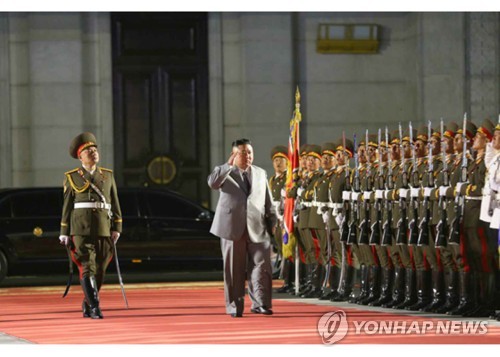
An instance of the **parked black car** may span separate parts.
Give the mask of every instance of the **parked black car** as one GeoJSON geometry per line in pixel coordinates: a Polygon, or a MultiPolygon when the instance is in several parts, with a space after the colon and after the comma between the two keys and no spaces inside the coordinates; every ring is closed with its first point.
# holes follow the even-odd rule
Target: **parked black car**
{"type": "MultiPolygon", "coordinates": [[[[222,262],[219,239],[208,232],[213,219],[213,212],[170,190],[151,188],[118,188],[123,220],[123,231],[118,243],[120,263],[126,270],[153,267],[159,269],[169,268],[192,270],[209,267],[222,270],[222,262]]],[[[62,188],[28,188],[24,189],[0,189],[0,281],[19,270],[25,273],[41,272],[47,269],[60,268],[60,272],[66,272],[68,263],[66,251],[58,241],[63,197],[62,188]]]]}

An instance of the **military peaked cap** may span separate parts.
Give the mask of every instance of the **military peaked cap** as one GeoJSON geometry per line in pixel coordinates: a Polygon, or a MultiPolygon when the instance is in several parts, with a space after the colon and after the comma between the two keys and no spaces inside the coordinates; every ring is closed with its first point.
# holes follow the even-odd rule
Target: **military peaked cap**
{"type": "Polygon", "coordinates": [[[78,159],[81,152],[86,149],[92,146],[97,147],[97,142],[95,137],[93,133],[88,132],[84,132],[75,137],[71,142],[69,150],[70,156],[76,159],[78,159]]]}
{"type": "Polygon", "coordinates": [[[271,157],[272,161],[275,157],[282,157],[288,159],[288,148],[282,145],[280,145],[273,147],[271,150],[271,157]]]}

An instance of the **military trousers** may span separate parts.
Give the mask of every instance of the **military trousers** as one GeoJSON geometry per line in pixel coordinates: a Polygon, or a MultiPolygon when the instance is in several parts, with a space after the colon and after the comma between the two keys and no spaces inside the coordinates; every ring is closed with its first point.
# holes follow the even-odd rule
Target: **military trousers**
{"type": "Polygon", "coordinates": [[[79,271],[80,280],[86,277],[95,276],[99,288],[102,285],[107,268],[113,257],[113,244],[111,237],[93,236],[72,236],[71,256],[73,261],[78,267],[79,271]]]}
{"type": "Polygon", "coordinates": [[[310,229],[306,228],[302,228],[298,231],[300,231],[300,236],[299,241],[305,257],[305,264],[315,264],[318,262],[317,261],[315,253],[315,247],[312,234],[310,229]]]}

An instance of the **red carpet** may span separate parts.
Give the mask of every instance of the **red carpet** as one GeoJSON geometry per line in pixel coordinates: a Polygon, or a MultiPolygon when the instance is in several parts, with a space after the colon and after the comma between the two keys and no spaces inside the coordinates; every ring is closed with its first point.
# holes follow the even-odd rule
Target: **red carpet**
{"type": "Polygon", "coordinates": [[[346,312],[349,329],[346,337],[337,343],[345,344],[490,344],[499,342],[500,327],[489,325],[485,334],[436,334],[435,328],[421,334],[406,330],[403,334],[379,334],[368,328],[357,334],[355,329],[363,321],[371,321],[371,328],[382,321],[404,323],[408,326],[414,321],[420,326],[426,321],[436,324],[440,320],[413,316],[337,307],[333,305],[315,305],[274,299],[274,316],[251,315],[249,300],[246,301],[244,318],[235,319],[225,315],[223,292],[221,283],[194,284],[140,284],[127,286],[127,293],[130,309],[126,310],[118,285],[107,285],[101,293],[101,305],[105,318],[101,320],[82,319],[80,307],[83,296],[79,286],[73,286],[68,296],[62,300],[63,287],[37,288],[16,288],[0,289],[0,331],[38,344],[323,344],[317,329],[318,322],[323,314],[341,309],[346,312]]]}

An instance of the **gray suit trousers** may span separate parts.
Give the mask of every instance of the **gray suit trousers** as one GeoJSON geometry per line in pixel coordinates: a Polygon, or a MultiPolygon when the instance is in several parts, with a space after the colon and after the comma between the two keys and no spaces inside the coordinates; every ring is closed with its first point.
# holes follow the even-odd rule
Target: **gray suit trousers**
{"type": "Polygon", "coordinates": [[[270,259],[270,253],[271,245],[269,241],[258,243],[250,241],[246,228],[244,234],[241,239],[236,241],[221,239],[221,247],[223,259],[224,279],[224,287],[226,310],[226,314],[238,313],[242,314],[244,309],[245,287],[245,280],[248,280],[248,286],[249,296],[252,303],[252,308],[263,306],[267,308],[272,308],[272,267],[270,259]]]}

